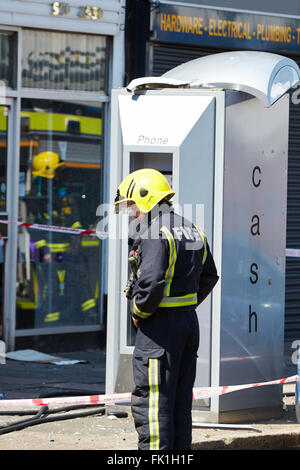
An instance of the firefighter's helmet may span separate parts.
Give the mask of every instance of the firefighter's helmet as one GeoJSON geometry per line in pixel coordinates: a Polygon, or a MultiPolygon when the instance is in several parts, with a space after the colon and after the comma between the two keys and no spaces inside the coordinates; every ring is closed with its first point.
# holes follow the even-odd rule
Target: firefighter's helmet
{"type": "Polygon", "coordinates": [[[54,152],[49,151],[45,151],[37,155],[33,159],[33,170],[32,172],[34,176],[40,176],[46,178],[51,179],[55,177],[55,172],[57,168],[65,164],[60,161],[59,155],[54,152]]]}
{"type": "Polygon", "coordinates": [[[114,201],[116,212],[119,212],[119,208],[133,203],[137,205],[138,209],[142,212],[147,213],[153,209],[158,203],[165,199],[170,200],[175,194],[164,175],[160,172],[156,170],[148,168],[135,171],[128,175],[120,184],[118,188],[116,197],[114,201]]]}

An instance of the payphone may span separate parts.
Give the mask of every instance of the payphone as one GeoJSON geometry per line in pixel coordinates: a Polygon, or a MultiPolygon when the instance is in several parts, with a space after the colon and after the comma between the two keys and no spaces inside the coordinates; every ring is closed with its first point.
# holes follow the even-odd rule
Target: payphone
{"type": "MultiPolygon", "coordinates": [[[[212,293],[197,309],[200,327],[200,340],[195,387],[230,385],[267,381],[282,377],[283,354],[286,206],[289,101],[287,91],[299,81],[299,68],[294,61],[274,54],[250,51],[240,51],[217,54],[197,59],[177,67],[161,77],[147,77],[135,80],[126,87],[112,92],[110,196],[113,202],[118,185],[130,172],[142,168],[154,168],[165,174],[175,192],[173,200],[175,210],[191,220],[205,231],[220,277],[219,281],[212,293]]],[[[109,226],[109,251],[106,386],[107,393],[131,391],[133,386],[131,364],[135,335],[128,313],[128,302],[123,292],[128,275],[128,218],[111,214],[109,226]]],[[[194,401],[194,408],[209,421],[216,422],[244,420],[250,413],[252,418],[273,416],[282,409],[281,388],[277,385],[241,391],[219,397],[194,401]]]]}

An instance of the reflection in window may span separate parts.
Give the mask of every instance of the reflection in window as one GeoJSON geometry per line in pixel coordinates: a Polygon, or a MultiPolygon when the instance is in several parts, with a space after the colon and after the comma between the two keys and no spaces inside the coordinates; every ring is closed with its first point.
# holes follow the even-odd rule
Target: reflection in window
{"type": "Polygon", "coordinates": [[[16,37],[14,33],[0,32],[0,86],[8,86],[13,87],[13,78],[14,70],[13,70],[15,62],[14,57],[15,59],[15,52],[16,37]]]}
{"type": "Polygon", "coordinates": [[[7,158],[7,135],[8,113],[8,107],[4,106],[0,106],[0,212],[6,212],[6,180],[7,158]]]}
{"type": "Polygon", "coordinates": [[[103,92],[105,88],[106,68],[106,55],[107,41],[104,36],[100,36],[32,30],[23,30],[22,53],[22,86],[30,88],[88,91],[103,92]]]}
{"type": "MultiPolygon", "coordinates": [[[[0,212],[6,212],[6,190],[7,186],[6,182],[7,164],[7,141],[8,119],[9,108],[5,106],[0,106],[0,212]]],[[[3,289],[4,281],[4,241],[2,237],[3,231],[6,231],[2,224],[0,231],[0,339],[3,333],[2,329],[3,321],[3,306],[4,294],[3,289]]],[[[0,346],[0,354],[1,352],[1,343],[0,346]]],[[[0,363],[1,366],[1,360],[0,363]]]]}
{"type": "MultiPolygon", "coordinates": [[[[48,225],[95,229],[96,223],[96,210],[101,201],[102,156],[102,105],[89,106],[79,103],[31,100],[24,100],[22,101],[21,124],[21,149],[20,178],[23,182],[19,189],[20,199],[19,215],[21,220],[48,225]]],[[[99,323],[99,310],[101,302],[99,287],[100,257],[100,240],[95,237],[72,235],[47,231],[42,231],[21,227],[19,232],[18,255],[17,320],[17,328],[78,325],[99,323]]]]}

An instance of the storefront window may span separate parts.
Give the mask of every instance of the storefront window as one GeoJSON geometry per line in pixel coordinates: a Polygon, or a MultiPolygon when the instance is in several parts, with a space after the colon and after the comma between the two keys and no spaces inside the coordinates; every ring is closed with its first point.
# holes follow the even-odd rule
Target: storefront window
{"type": "Polygon", "coordinates": [[[22,53],[22,87],[33,88],[63,90],[71,90],[95,92],[104,91],[105,87],[107,69],[106,65],[107,61],[107,41],[106,37],[89,35],[33,30],[23,30],[22,53]]]}
{"type": "MultiPolygon", "coordinates": [[[[101,191],[103,155],[103,120],[101,103],[90,105],[78,102],[43,101],[23,99],[21,115],[21,152],[19,196],[20,203],[19,214],[20,220],[32,223],[52,226],[96,229],[96,210],[102,199],[101,191]]],[[[102,296],[100,279],[101,259],[101,242],[97,237],[68,234],[20,227],[18,247],[17,328],[37,328],[59,326],[68,326],[99,323],[102,296]]]]}
{"type": "Polygon", "coordinates": [[[14,87],[13,76],[15,61],[14,59],[16,55],[14,49],[15,51],[16,38],[14,33],[10,33],[0,32],[0,80],[2,83],[2,85],[14,87]]]}

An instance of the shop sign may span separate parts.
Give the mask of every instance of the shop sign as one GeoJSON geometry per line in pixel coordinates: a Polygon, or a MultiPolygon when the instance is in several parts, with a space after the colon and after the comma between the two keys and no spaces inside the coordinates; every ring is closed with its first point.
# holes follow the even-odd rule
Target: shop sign
{"type": "Polygon", "coordinates": [[[166,42],[234,49],[262,50],[295,54],[300,53],[300,23],[297,19],[286,17],[281,17],[221,10],[192,7],[173,4],[173,5],[160,3],[158,8],[153,11],[151,28],[154,33],[155,40],[166,42]]]}
{"type": "MultiPolygon", "coordinates": [[[[95,20],[101,19],[103,16],[103,9],[96,6],[86,5],[88,6],[82,6],[78,7],[77,16],[80,18],[95,20]]],[[[70,11],[71,11],[71,7],[69,3],[61,2],[52,2],[51,9],[52,7],[52,15],[57,16],[64,16],[69,15],[70,11]]]]}

